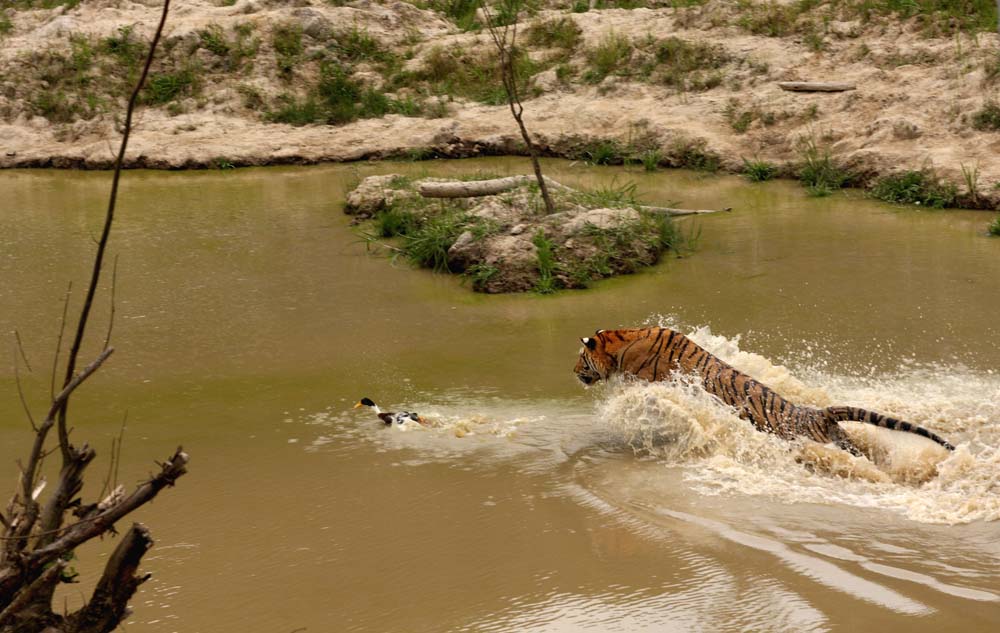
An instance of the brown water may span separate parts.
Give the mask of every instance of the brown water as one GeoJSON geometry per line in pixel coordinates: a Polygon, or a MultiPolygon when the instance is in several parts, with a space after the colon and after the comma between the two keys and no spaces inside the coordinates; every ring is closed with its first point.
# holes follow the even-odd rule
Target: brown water
{"type": "MultiPolygon", "coordinates": [[[[850,194],[811,200],[793,183],[746,184],[737,179],[672,172],[649,174],[552,162],[548,173],[570,185],[635,180],[650,201],[697,207],[733,206],[733,213],[686,221],[702,229],[698,252],[639,275],[552,297],[475,295],[459,281],[369,255],[340,211],[341,194],[356,172],[524,172],[519,159],[196,173],[127,173],[112,250],[120,256],[114,358],[74,404],[75,437],[98,446],[97,479],[103,478],[109,444],[128,410],[123,482],[136,481],[181,442],[192,455],[190,474],[139,514],[158,540],[143,566],[155,575],[137,596],[130,630],[160,632],[391,631],[549,631],[830,630],[995,631],[1000,624],[1000,322],[1000,240],[983,237],[988,215],[893,208],[850,194]],[[581,337],[603,327],[669,323],[799,402],[867,405],[929,426],[960,446],[928,483],[872,484],[805,470],[787,445],[756,432],[685,383],[583,390],[571,372],[581,337]],[[370,415],[349,409],[360,396],[419,411],[438,425],[431,429],[384,429],[370,415]]],[[[65,282],[73,278],[78,305],[108,183],[107,173],[0,172],[0,331],[20,330],[32,368],[26,383],[36,411],[43,407],[65,282]]],[[[0,365],[0,481],[12,482],[29,437],[7,360],[0,365]]],[[[929,459],[919,441],[885,432],[889,455],[880,467],[895,475],[929,459]]],[[[78,604],[112,543],[99,543],[80,552],[83,582],[62,592],[70,607],[78,604]]],[[[102,339],[107,317],[106,294],[93,322],[102,339]]]]}

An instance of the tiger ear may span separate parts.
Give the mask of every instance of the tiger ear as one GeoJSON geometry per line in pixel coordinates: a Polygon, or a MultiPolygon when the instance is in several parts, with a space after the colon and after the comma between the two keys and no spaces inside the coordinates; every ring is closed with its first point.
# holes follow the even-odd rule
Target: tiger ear
{"type": "Polygon", "coordinates": [[[598,329],[597,331],[596,329],[595,335],[598,336],[604,332],[606,330],[602,329],[598,329]]]}
{"type": "Polygon", "coordinates": [[[596,347],[596,340],[588,337],[583,337],[581,340],[585,347],[593,351],[596,347]]]}

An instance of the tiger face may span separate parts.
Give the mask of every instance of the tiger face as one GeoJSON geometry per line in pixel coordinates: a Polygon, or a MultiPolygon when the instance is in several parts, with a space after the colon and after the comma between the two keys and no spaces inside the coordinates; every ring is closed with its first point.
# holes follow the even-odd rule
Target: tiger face
{"type": "Polygon", "coordinates": [[[598,331],[594,338],[586,337],[581,339],[583,346],[580,351],[580,355],[574,370],[580,381],[588,386],[608,377],[615,369],[615,358],[605,350],[604,342],[600,335],[602,331],[598,331]]]}

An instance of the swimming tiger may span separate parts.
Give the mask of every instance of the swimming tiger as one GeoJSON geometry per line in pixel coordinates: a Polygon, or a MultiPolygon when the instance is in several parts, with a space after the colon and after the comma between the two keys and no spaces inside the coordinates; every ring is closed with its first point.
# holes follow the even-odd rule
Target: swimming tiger
{"type": "Polygon", "coordinates": [[[740,417],[753,423],[758,430],[775,434],[783,438],[806,437],[821,443],[832,443],[856,455],[862,454],[837,423],[841,421],[857,421],[889,429],[914,433],[934,441],[949,450],[955,450],[952,445],[934,433],[914,424],[856,407],[834,406],[821,409],[793,404],[769,388],[711,354],[682,334],[668,328],[650,327],[638,329],[598,330],[595,336],[581,339],[584,345],[574,371],[580,380],[589,385],[618,373],[649,381],[665,380],[675,370],[697,375],[707,391],[737,410],[740,417]]]}

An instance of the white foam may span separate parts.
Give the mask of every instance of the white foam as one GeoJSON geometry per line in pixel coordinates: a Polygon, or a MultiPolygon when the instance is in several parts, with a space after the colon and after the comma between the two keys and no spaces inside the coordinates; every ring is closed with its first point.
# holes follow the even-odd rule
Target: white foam
{"type": "Polygon", "coordinates": [[[966,368],[908,367],[896,376],[854,378],[805,369],[797,374],[761,355],[739,350],[739,337],[725,338],[702,326],[687,335],[714,354],[771,387],[794,402],[813,406],[846,405],[860,406],[925,426],[959,446],[952,454],[921,437],[850,422],[843,426],[854,439],[870,449],[874,463],[834,450],[819,452],[814,443],[788,442],[757,431],[730,408],[705,392],[697,380],[687,376],[656,384],[628,382],[611,383],[597,415],[636,450],[651,454],[671,465],[684,464],[685,478],[701,493],[764,495],[787,502],[835,503],[892,510],[920,522],[952,524],[1000,519],[1000,388],[1000,377],[991,373],[976,373],[966,368]],[[811,470],[802,465],[803,459],[816,467],[811,470]]]}

